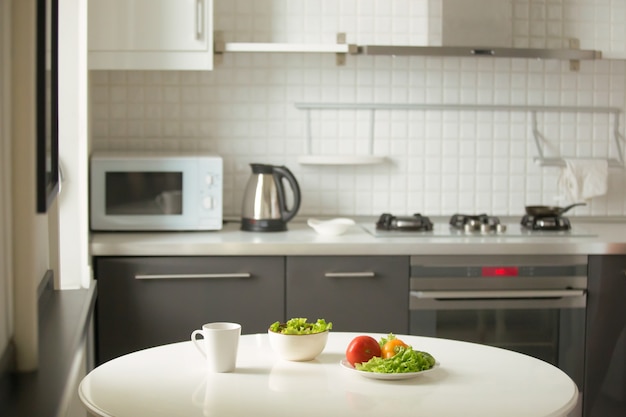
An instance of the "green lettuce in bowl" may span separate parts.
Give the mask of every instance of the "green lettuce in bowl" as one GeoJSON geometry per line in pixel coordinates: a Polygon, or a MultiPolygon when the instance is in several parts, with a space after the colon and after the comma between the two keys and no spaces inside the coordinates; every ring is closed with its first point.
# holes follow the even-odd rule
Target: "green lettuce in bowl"
{"type": "Polygon", "coordinates": [[[285,323],[275,322],[269,328],[272,332],[293,335],[299,335],[321,333],[332,329],[332,322],[327,322],[323,319],[319,319],[314,323],[307,322],[307,318],[292,318],[285,323]]]}
{"type": "Polygon", "coordinates": [[[319,319],[314,323],[307,323],[307,318],[293,318],[284,323],[276,322],[271,325],[268,330],[268,334],[269,342],[272,348],[281,359],[292,361],[309,361],[315,359],[324,349],[327,342],[329,331],[332,327],[332,323],[319,319]]]}

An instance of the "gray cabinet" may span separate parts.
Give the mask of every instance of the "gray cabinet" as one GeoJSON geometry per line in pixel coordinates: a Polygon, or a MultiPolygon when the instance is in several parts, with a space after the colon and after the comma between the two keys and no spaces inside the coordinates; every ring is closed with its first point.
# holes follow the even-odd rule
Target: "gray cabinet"
{"type": "Polygon", "coordinates": [[[98,298],[96,308],[96,362],[100,363],[133,351],[162,344],[188,340],[192,331],[208,321],[234,321],[242,324],[242,334],[264,332],[272,322],[285,319],[284,257],[109,257],[95,259],[95,271],[98,282],[98,298]]]}
{"type": "Polygon", "coordinates": [[[322,318],[333,322],[333,329],[337,331],[408,333],[409,269],[409,256],[289,256],[286,262],[286,317],[305,317],[311,320],[322,318]]]}
{"type": "Polygon", "coordinates": [[[621,417],[626,416],[626,256],[621,255],[589,256],[589,276],[588,285],[585,372],[583,402],[583,416],[588,417],[621,417]]]}
{"type": "Polygon", "coordinates": [[[263,257],[227,256],[223,257],[98,257],[93,261],[98,285],[98,298],[96,306],[96,360],[98,364],[127,353],[157,345],[188,340],[192,331],[208,321],[234,321],[242,324],[242,333],[264,333],[271,323],[294,317],[305,317],[311,320],[322,318],[333,322],[334,330],[340,331],[408,333],[409,256],[273,256],[263,257]]]}

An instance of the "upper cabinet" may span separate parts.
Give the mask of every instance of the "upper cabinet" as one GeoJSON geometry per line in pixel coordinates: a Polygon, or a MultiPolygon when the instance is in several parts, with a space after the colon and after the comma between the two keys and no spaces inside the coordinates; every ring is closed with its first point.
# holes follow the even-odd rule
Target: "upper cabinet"
{"type": "Polygon", "coordinates": [[[211,70],[213,66],[213,0],[89,0],[88,7],[88,69],[183,70],[211,70]]]}

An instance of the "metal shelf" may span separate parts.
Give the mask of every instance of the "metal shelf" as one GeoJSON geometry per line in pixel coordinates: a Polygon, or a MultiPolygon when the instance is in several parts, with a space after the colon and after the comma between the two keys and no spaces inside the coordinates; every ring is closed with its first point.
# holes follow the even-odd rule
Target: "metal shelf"
{"type": "Polygon", "coordinates": [[[298,157],[298,163],[305,165],[367,165],[382,164],[386,162],[387,158],[383,156],[363,155],[353,155],[355,156],[348,155],[344,156],[338,155],[303,155],[298,157]]]}
{"type": "Polygon", "coordinates": [[[350,53],[350,45],[344,44],[320,44],[298,43],[224,43],[219,52],[258,52],[277,53],[281,52],[288,53],[350,53]]]}
{"type": "MultiPolygon", "coordinates": [[[[567,165],[565,159],[559,158],[548,158],[536,157],[532,160],[539,166],[547,166],[566,167],[567,165]]],[[[606,159],[608,163],[608,168],[624,168],[624,163],[618,159],[612,158],[608,158],[610,159],[606,159]]],[[[604,160],[604,158],[590,158],[595,159],[604,160]]],[[[571,159],[577,159],[576,157],[571,159]]]]}
{"type": "Polygon", "coordinates": [[[357,55],[378,56],[382,55],[389,56],[471,57],[512,58],[570,60],[570,70],[578,71],[580,60],[593,60],[602,58],[602,52],[594,50],[580,50],[578,39],[570,39],[570,48],[555,49],[539,48],[464,47],[446,46],[379,45],[365,45],[347,44],[345,33],[337,33],[337,44],[301,43],[277,43],[225,42],[222,31],[215,31],[214,36],[214,53],[220,56],[226,53],[240,52],[265,53],[328,53],[337,54],[337,65],[345,65],[346,54],[357,55]]]}
{"type": "Polygon", "coordinates": [[[295,108],[306,111],[306,130],[307,134],[306,151],[307,154],[298,158],[299,163],[304,164],[327,165],[350,165],[381,164],[387,161],[386,156],[377,156],[373,155],[375,112],[376,108],[364,107],[358,104],[351,105],[349,104],[315,103],[296,103],[295,108]],[[356,109],[366,109],[370,110],[370,122],[368,138],[368,155],[350,155],[346,156],[334,155],[312,155],[312,144],[311,109],[320,109],[324,110],[331,109],[356,109]]]}
{"type": "Polygon", "coordinates": [[[602,158],[607,159],[609,167],[616,168],[624,168],[624,163],[622,147],[620,142],[619,119],[622,110],[617,107],[569,106],[498,105],[431,104],[419,103],[407,103],[403,104],[389,103],[294,103],[295,108],[306,111],[307,155],[300,157],[301,163],[320,164],[345,164],[382,163],[386,161],[385,156],[373,156],[373,150],[375,115],[376,110],[428,110],[485,111],[514,111],[527,112],[531,114],[532,131],[534,140],[539,156],[534,158],[534,162],[540,166],[557,166],[561,167],[566,165],[565,159],[556,157],[545,157],[541,144],[546,140],[538,128],[537,113],[542,112],[581,113],[598,113],[612,115],[614,120],[613,127],[613,138],[616,149],[617,158],[602,158]],[[311,155],[312,132],[311,127],[311,110],[332,110],[365,110],[370,112],[369,141],[369,155],[365,156],[342,157],[334,156],[311,155]]]}
{"type": "MultiPolygon", "coordinates": [[[[554,107],[553,111],[570,112],[604,113],[613,115],[614,120],[613,127],[613,139],[617,155],[617,159],[613,158],[601,158],[606,159],[610,168],[624,168],[623,150],[620,143],[619,120],[621,109],[612,107],[554,107]]],[[[545,142],[545,138],[538,128],[537,117],[537,110],[530,110],[531,114],[532,131],[535,144],[539,156],[534,158],[534,162],[540,166],[553,166],[562,167],[566,166],[566,162],[564,158],[546,157],[541,146],[541,142],[545,142]]],[[[572,159],[582,159],[580,158],[569,158],[572,159]]]]}
{"type": "Polygon", "coordinates": [[[358,54],[358,49],[357,45],[346,43],[346,33],[337,33],[337,44],[305,43],[272,43],[230,42],[225,42],[221,31],[214,32],[214,53],[220,56],[227,52],[270,53],[330,53],[336,55],[336,61],[337,65],[345,65],[347,54],[358,54]]]}

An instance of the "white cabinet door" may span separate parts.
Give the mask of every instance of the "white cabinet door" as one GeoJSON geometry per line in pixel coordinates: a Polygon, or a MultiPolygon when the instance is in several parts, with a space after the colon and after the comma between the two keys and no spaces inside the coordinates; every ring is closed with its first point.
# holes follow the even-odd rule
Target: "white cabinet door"
{"type": "Polygon", "coordinates": [[[213,61],[212,12],[213,0],[89,0],[88,25],[89,69],[98,69],[211,70],[213,61]]]}

